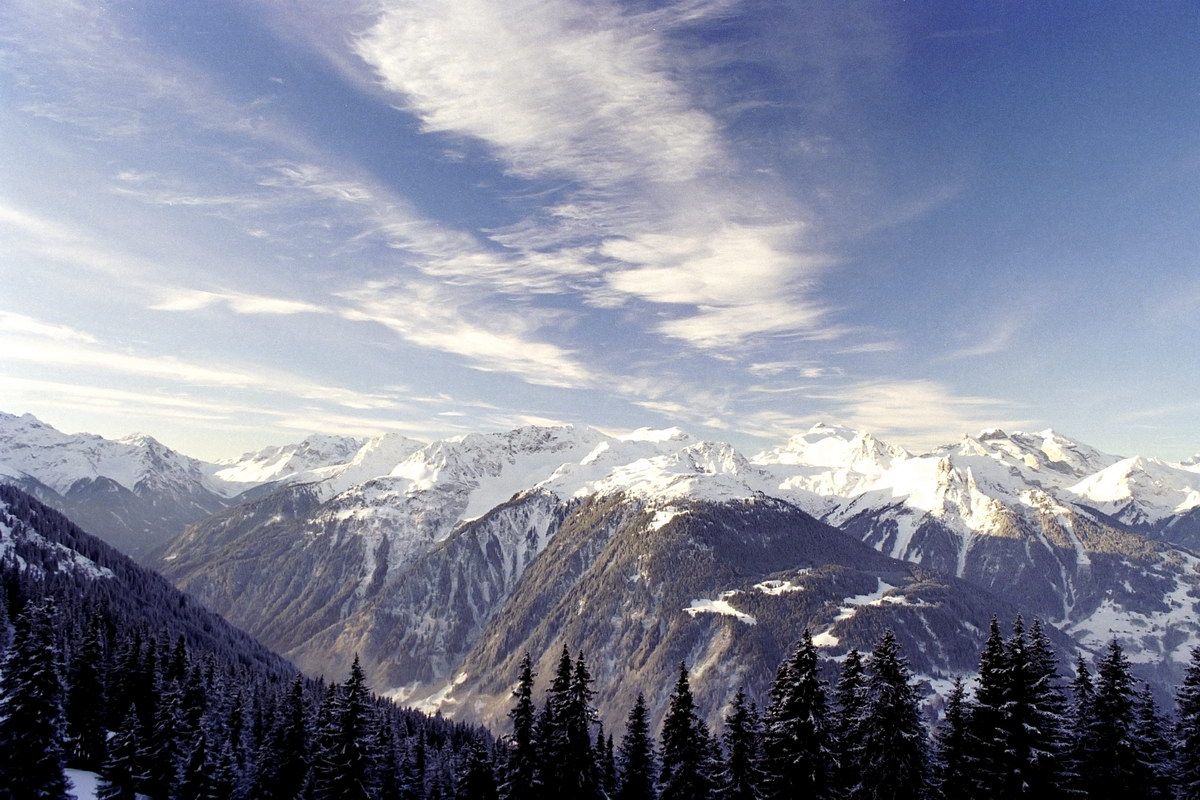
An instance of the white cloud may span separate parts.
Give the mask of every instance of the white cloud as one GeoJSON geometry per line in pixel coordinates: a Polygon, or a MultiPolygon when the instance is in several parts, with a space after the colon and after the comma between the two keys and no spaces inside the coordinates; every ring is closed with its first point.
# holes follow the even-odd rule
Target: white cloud
{"type": "Polygon", "coordinates": [[[809,394],[809,399],[825,403],[826,421],[832,421],[894,440],[912,449],[933,447],[989,427],[1021,427],[1026,420],[1014,419],[1010,402],[994,398],[958,395],[940,383],[929,380],[879,380],[859,383],[809,394]]]}
{"type": "Polygon", "coordinates": [[[164,299],[150,306],[151,310],[168,311],[193,311],[220,304],[239,314],[291,315],[301,313],[328,313],[328,309],[308,302],[296,300],[233,292],[215,292],[200,290],[183,289],[169,291],[164,299]]]}
{"type": "Polygon", "coordinates": [[[43,322],[28,316],[11,312],[0,311],[0,332],[10,332],[20,334],[25,334],[58,341],[73,341],[79,343],[96,343],[96,338],[85,332],[77,330],[68,326],[43,322]]]}
{"type": "Polygon", "coordinates": [[[483,306],[472,308],[464,298],[448,291],[440,285],[427,282],[412,281],[401,284],[371,283],[339,295],[351,305],[341,313],[346,319],[379,323],[413,344],[462,356],[472,369],[513,374],[532,384],[568,388],[591,387],[596,377],[574,354],[556,345],[532,339],[537,317],[533,312],[483,306]],[[472,317],[480,318],[478,323],[468,321],[472,317]]]}
{"type": "Polygon", "coordinates": [[[671,77],[671,65],[658,32],[637,18],[625,18],[614,6],[601,2],[583,5],[545,0],[522,0],[501,4],[478,0],[420,0],[382,10],[373,26],[355,42],[355,52],[375,70],[384,86],[402,96],[407,108],[419,117],[427,130],[469,135],[492,145],[513,173],[524,176],[567,176],[597,187],[612,187],[631,180],[686,181],[724,161],[713,120],[692,106],[688,96],[671,77]]]}
{"type": "Polygon", "coordinates": [[[61,328],[23,316],[16,327],[0,326],[0,360],[44,366],[69,367],[92,371],[109,379],[117,375],[148,379],[173,388],[242,388],[300,399],[326,401],[343,407],[357,409],[397,409],[407,407],[400,399],[385,393],[362,392],[318,383],[299,376],[269,368],[241,366],[200,364],[171,356],[149,355],[114,348],[85,333],[68,329],[65,337],[61,328]]]}

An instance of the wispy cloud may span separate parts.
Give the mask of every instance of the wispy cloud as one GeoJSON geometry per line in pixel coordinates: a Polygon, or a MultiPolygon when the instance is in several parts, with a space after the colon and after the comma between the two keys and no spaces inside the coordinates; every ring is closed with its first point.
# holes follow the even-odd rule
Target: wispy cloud
{"type": "Polygon", "coordinates": [[[305,400],[318,400],[353,409],[399,409],[407,406],[400,398],[381,393],[363,392],[327,385],[271,368],[256,366],[202,364],[172,356],[150,355],[112,346],[85,332],[16,315],[4,317],[16,321],[11,325],[0,325],[0,361],[17,362],[92,370],[107,377],[122,376],[150,379],[178,388],[242,388],[305,400]]]}
{"type": "Polygon", "coordinates": [[[355,41],[355,51],[376,71],[384,86],[404,97],[405,106],[420,118],[426,130],[472,136],[491,145],[514,173],[525,177],[564,176],[607,189],[648,175],[659,181],[687,181],[723,162],[724,154],[713,120],[697,109],[671,76],[671,64],[658,33],[624,16],[606,2],[584,5],[538,0],[498,5],[481,0],[425,0],[382,10],[372,27],[355,41]]]}
{"type": "Polygon", "coordinates": [[[98,340],[92,335],[65,325],[44,322],[25,315],[12,312],[0,311],[0,332],[5,332],[28,335],[39,338],[57,341],[92,344],[98,340]]]}
{"type": "MultiPolygon", "coordinates": [[[[481,2],[453,3],[428,0],[399,9],[383,8],[353,47],[385,87],[432,132],[482,140],[507,172],[528,179],[566,179],[560,199],[492,236],[517,256],[518,267],[504,266],[510,275],[524,268],[542,275],[569,274],[578,281],[566,283],[594,307],[613,307],[627,298],[671,307],[673,313],[654,330],[700,349],[724,349],[767,334],[823,331],[822,336],[839,336],[843,330],[826,324],[827,311],[814,296],[814,280],[836,260],[802,241],[801,211],[792,200],[765,184],[746,192],[738,163],[714,118],[697,104],[688,87],[677,78],[678,52],[654,15],[633,15],[605,2],[582,7],[552,0],[529,0],[516,9],[481,2]],[[604,282],[577,279],[590,278],[601,269],[604,282]]],[[[722,13],[724,4],[691,4],[680,13],[686,18],[722,13]]]]}
{"type": "Polygon", "coordinates": [[[169,292],[166,297],[150,306],[151,310],[168,311],[193,311],[217,305],[224,305],[236,313],[248,314],[288,315],[302,313],[328,313],[328,309],[318,305],[302,301],[233,292],[213,292],[201,290],[184,289],[169,292]]]}
{"type": "Polygon", "coordinates": [[[534,339],[536,313],[486,307],[472,310],[460,295],[446,291],[440,284],[424,281],[410,281],[400,284],[376,282],[340,294],[349,306],[341,313],[348,320],[378,323],[413,344],[461,356],[471,368],[482,371],[512,373],[533,384],[566,388],[581,388],[594,386],[596,376],[573,353],[556,345],[534,339]],[[487,322],[470,322],[471,317],[485,318],[487,322]]]}
{"type": "Polygon", "coordinates": [[[823,404],[827,413],[834,421],[884,437],[889,437],[908,447],[916,449],[933,447],[988,427],[1019,427],[1029,422],[1013,415],[1014,410],[1009,402],[996,398],[958,395],[939,382],[928,380],[877,380],[858,383],[839,388],[810,393],[810,400],[823,404]]]}

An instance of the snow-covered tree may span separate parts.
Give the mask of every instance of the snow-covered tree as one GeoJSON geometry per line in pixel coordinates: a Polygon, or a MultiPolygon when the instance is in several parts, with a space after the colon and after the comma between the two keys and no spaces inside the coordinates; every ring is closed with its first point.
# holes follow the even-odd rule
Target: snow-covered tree
{"type": "Polygon", "coordinates": [[[770,702],[764,718],[764,746],[767,796],[774,798],[790,797],[797,793],[818,800],[833,796],[831,739],[829,730],[828,707],[824,685],[819,676],[817,653],[810,634],[806,630],[794,651],[779,667],[770,692],[770,702]]]}
{"type": "Polygon", "coordinates": [[[873,800],[917,800],[924,797],[927,784],[928,753],[926,732],[919,708],[919,694],[912,682],[912,675],[892,631],[887,630],[866,663],[867,679],[867,699],[863,717],[870,722],[862,726],[862,736],[860,748],[855,755],[861,778],[849,796],[873,800]]]}
{"type": "Polygon", "coordinates": [[[538,780],[539,761],[534,739],[536,718],[536,710],[533,700],[534,674],[531,656],[526,652],[519,666],[518,683],[513,692],[514,704],[508,715],[512,722],[513,732],[509,738],[510,752],[507,765],[505,780],[501,789],[502,796],[511,800],[536,800],[540,795],[538,780]]]}
{"type": "Polygon", "coordinates": [[[18,618],[14,637],[0,670],[0,777],[0,797],[4,800],[66,800],[70,784],[64,776],[66,727],[64,713],[64,687],[61,669],[59,643],[55,633],[55,605],[49,601],[33,603],[18,618]]]}

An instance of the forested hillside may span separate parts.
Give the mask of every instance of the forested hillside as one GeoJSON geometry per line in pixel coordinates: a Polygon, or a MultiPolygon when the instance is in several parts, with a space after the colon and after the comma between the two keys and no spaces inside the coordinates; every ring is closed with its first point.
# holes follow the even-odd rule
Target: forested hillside
{"type": "Polygon", "coordinates": [[[0,487],[0,645],[7,647],[0,673],[0,799],[64,798],[64,767],[100,773],[101,797],[176,800],[210,798],[272,799],[380,797],[412,799],[454,797],[475,750],[492,749],[492,739],[485,731],[405,709],[370,694],[356,660],[343,684],[301,677],[291,665],[134,562],[79,529],[59,513],[12,487],[0,487]]]}

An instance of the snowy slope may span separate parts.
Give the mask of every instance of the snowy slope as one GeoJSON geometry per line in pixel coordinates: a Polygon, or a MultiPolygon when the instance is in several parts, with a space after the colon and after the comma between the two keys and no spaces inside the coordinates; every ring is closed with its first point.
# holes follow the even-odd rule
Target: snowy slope
{"type": "Polygon", "coordinates": [[[63,495],[80,480],[93,480],[104,477],[131,491],[144,482],[190,490],[194,488],[215,489],[206,478],[204,463],[173,451],[147,435],[136,434],[115,441],[90,434],[65,434],[27,414],[19,417],[0,412],[0,476],[18,479],[31,478],[63,495]]]}
{"type": "Polygon", "coordinates": [[[324,467],[348,463],[365,443],[365,439],[350,437],[314,434],[295,444],[265,448],[259,451],[246,453],[238,458],[218,461],[211,473],[219,482],[247,486],[283,480],[324,467]]]}
{"type": "Polygon", "coordinates": [[[1067,488],[1068,492],[1078,497],[1081,501],[1131,525],[1150,523],[1185,513],[1200,506],[1200,472],[1176,467],[1155,458],[1135,457],[1119,461],[1067,488]]]}

